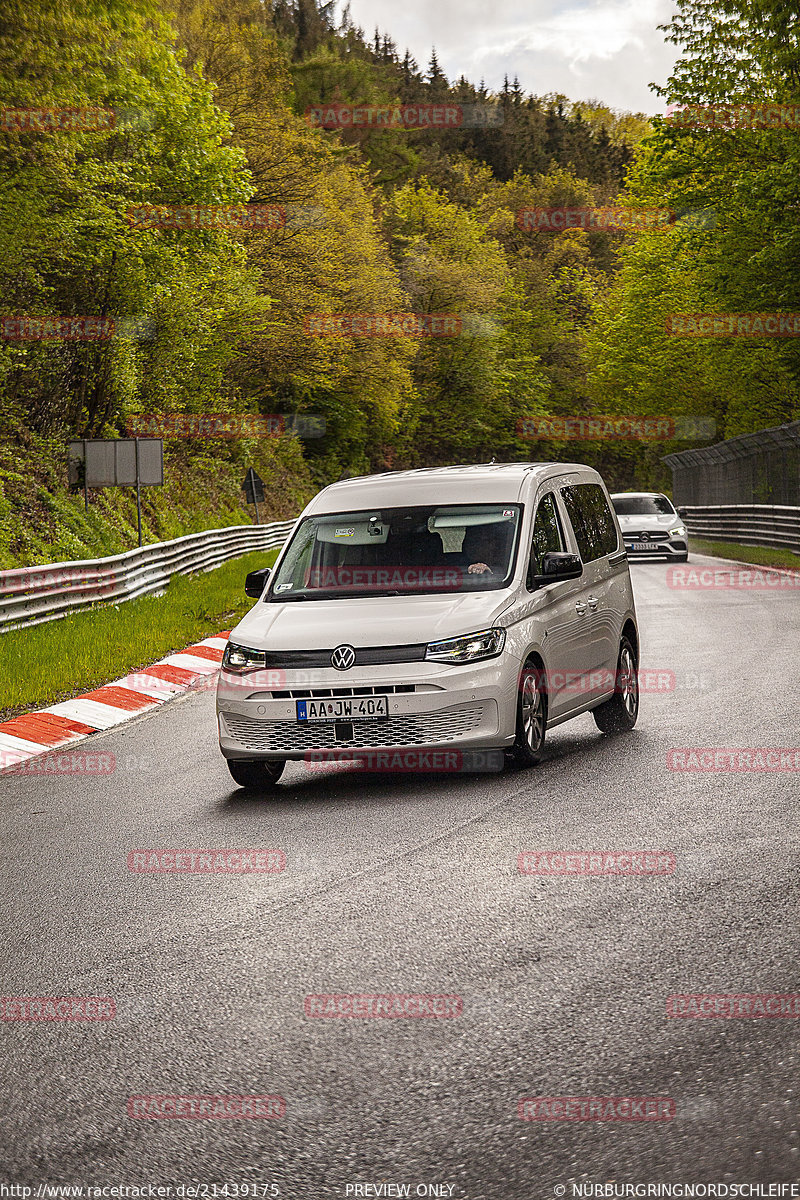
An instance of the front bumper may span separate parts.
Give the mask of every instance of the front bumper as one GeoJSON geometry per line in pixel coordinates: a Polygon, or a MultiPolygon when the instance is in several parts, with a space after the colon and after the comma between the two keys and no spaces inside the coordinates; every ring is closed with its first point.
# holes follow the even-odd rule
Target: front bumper
{"type": "Polygon", "coordinates": [[[359,667],[347,672],[326,669],[285,671],[273,689],[248,689],[247,677],[221,672],[217,695],[220,748],[227,759],[286,760],[318,760],[320,752],[367,752],[391,749],[439,750],[443,747],[474,750],[509,748],[515,738],[517,670],[506,654],[482,663],[457,667],[434,663],[413,663],[359,667]],[[336,698],[356,690],[363,692],[388,696],[388,719],[360,718],[343,721],[299,722],[296,717],[296,700],[325,696],[336,698]]]}
{"type": "Polygon", "coordinates": [[[638,538],[634,539],[623,536],[624,545],[629,559],[650,558],[664,558],[682,557],[687,554],[688,550],[687,540],[682,537],[670,537],[666,540],[653,541],[648,544],[647,549],[640,548],[644,543],[638,538]]]}

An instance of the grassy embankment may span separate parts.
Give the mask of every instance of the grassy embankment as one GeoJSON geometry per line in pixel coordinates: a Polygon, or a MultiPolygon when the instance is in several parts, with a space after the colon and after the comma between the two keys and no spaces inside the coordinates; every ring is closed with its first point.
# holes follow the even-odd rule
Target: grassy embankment
{"type": "Polygon", "coordinates": [[[194,576],[173,576],[164,595],[144,597],[117,605],[101,606],[58,620],[0,636],[0,720],[77,695],[141,668],[197,640],[233,627],[254,602],[243,593],[246,572],[273,563],[278,550],[252,553],[230,561],[207,573],[194,576]]]}
{"type": "Polygon", "coordinates": [[[800,555],[793,553],[791,549],[776,549],[767,547],[751,546],[725,542],[710,541],[689,537],[689,553],[705,555],[765,566],[789,569],[800,570],[800,555]]]}
{"type": "MultiPolygon", "coordinates": [[[[19,430],[15,438],[0,438],[0,569],[94,558],[118,554],[137,547],[136,500],[134,487],[91,489],[86,510],[82,493],[69,492],[67,473],[66,438],[47,438],[19,430]]],[[[292,437],[251,439],[232,447],[227,443],[167,441],[165,449],[164,486],[142,488],[143,542],[147,544],[213,528],[250,524],[254,519],[254,509],[245,505],[241,485],[249,465],[254,467],[265,483],[265,501],[260,507],[261,522],[295,517],[318,489],[305,460],[300,442],[292,437]]]]}

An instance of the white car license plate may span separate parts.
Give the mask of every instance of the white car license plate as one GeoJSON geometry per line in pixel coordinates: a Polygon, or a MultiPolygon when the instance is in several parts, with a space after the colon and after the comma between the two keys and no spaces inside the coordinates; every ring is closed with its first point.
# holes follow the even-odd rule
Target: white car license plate
{"type": "Polygon", "coordinates": [[[633,542],[630,548],[635,551],[638,550],[645,551],[657,549],[657,544],[650,542],[633,542]]]}
{"type": "Polygon", "coordinates": [[[296,701],[297,722],[388,718],[388,696],[365,696],[348,698],[326,698],[302,700],[296,701]]]}

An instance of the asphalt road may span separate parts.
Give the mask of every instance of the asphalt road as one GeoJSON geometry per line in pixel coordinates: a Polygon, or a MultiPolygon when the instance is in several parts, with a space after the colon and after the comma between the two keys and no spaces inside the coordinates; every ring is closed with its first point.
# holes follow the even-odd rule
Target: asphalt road
{"type": "Polygon", "coordinates": [[[674,672],[675,689],[644,695],[637,729],[619,740],[602,737],[588,714],[551,732],[544,764],[532,772],[467,777],[363,775],[348,769],[289,767],[274,801],[252,800],[233,785],[216,745],[212,693],[200,692],[92,740],[91,748],[113,752],[119,766],[110,777],[0,775],[2,874],[7,883],[2,979],[3,995],[114,996],[118,1015],[105,1023],[0,1023],[8,1089],[0,1120],[4,1183],[93,1185],[276,1184],[282,1197],[375,1196],[360,1185],[409,1185],[411,1195],[532,1200],[572,1193],[572,1183],[789,1181],[799,1178],[798,1019],[667,1019],[665,998],[672,993],[798,992],[798,772],[676,773],[666,766],[670,747],[800,746],[800,622],[797,590],[677,590],[667,587],[665,563],[632,567],[643,643],[642,667],[674,672]],[[677,858],[672,876],[556,878],[518,873],[520,850],[571,849],[669,849],[677,858]],[[288,856],[285,871],[271,875],[133,874],[125,864],[130,850],[149,848],[278,848],[288,856]],[[430,993],[462,996],[463,1015],[450,1019],[317,1020],[304,1014],[304,996],[321,993],[430,993]],[[152,1120],[127,1116],[129,1095],[280,1094],[287,1108],[280,1119],[152,1120]],[[517,1100],[540,1096],[671,1097],[677,1114],[663,1122],[522,1121],[517,1100]]]}

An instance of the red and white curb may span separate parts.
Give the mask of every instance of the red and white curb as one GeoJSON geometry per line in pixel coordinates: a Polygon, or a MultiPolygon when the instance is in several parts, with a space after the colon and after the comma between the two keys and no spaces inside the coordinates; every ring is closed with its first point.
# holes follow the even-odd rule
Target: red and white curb
{"type": "Polygon", "coordinates": [[[217,635],[203,640],[148,667],[86,693],[39,711],[18,716],[0,724],[0,773],[37,755],[72,746],[92,734],[129,720],[191,689],[202,679],[209,679],[218,672],[230,631],[223,631],[217,635]]]}

